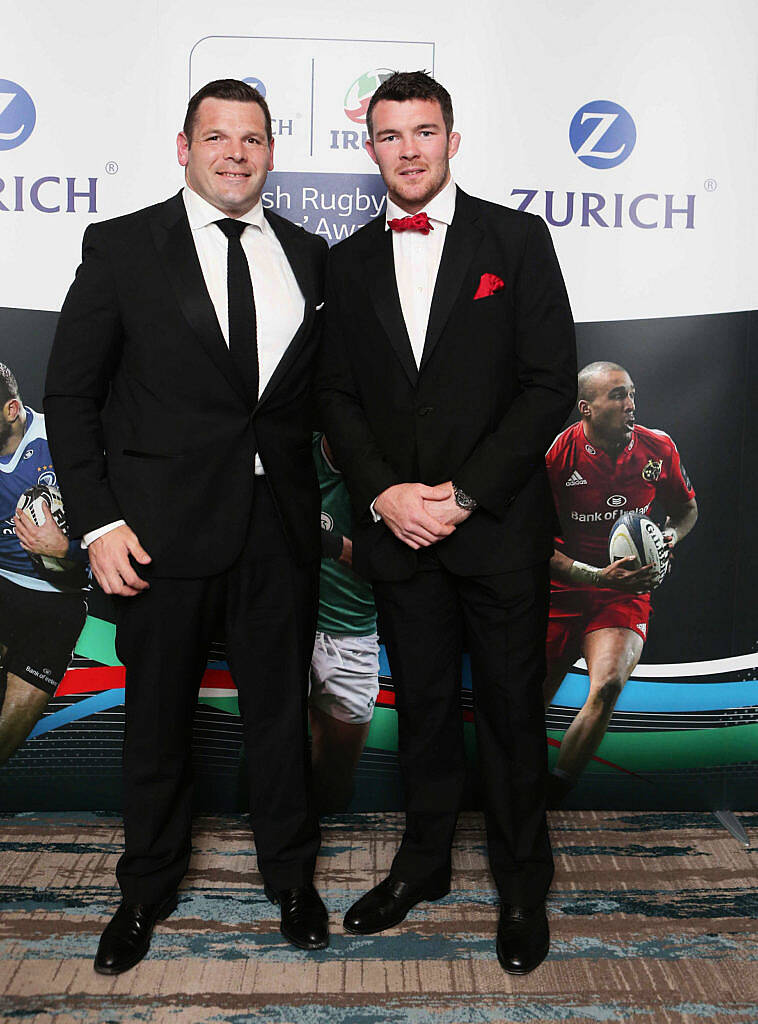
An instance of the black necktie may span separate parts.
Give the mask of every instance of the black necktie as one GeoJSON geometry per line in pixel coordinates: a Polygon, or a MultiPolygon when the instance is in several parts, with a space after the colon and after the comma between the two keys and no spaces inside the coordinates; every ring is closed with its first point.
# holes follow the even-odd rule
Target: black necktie
{"type": "Polygon", "coordinates": [[[259,376],[256,313],[253,289],[247,258],[241,244],[241,236],[247,225],[239,220],[227,218],[215,222],[228,239],[227,262],[228,313],[229,327],[229,345],[230,353],[244,383],[252,404],[256,403],[258,398],[259,376]]]}

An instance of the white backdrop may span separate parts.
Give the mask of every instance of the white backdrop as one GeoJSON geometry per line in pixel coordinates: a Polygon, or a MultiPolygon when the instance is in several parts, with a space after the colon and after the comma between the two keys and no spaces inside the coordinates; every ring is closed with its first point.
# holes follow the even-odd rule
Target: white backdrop
{"type": "MultiPolygon", "coordinates": [[[[520,4],[480,0],[415,9],[403,0],[352,11],[344,0],[323,0],[315,10],[303,0],[288,0],[265,9],[238,0],[136,0],[125,6],[69,0],[65,5],[21,4],[4,11],[5,52],[0,65],[0,104],[0,143],[17,129],[14,86],[26,89],[36,108],[36,126],[25,142],[0,150],[0,241],[3,254],[0,306],[57,311],[78,262],[82,231],[90,219],[110,217],[165,198],[182,184],[173,146],[190,90],[215,75],[254,76],[264,81],[273,115],[284,127],[276,142],[277,169],[292,172],[366,175],[375,170],[363,150],[342,147],[345,132],[362,130],[344,112],[350,85],[373,69],[427,67],[450,89],[463,142],[453,167],[458,183],[475,194],[517,207],[534,192],[527,209],[545,215],[545,191],[554,192],[554,219],[564,219],[568,193],[574,193],[572,222],[551,228],[563,267],[577,320],[587,322],[757,309],[755,180],[758,176],[758,7],[750,0],[726,0],[717,8],[704,0],[630,5],[616,0],[520,4]],[[636,128],[635,148],[616,166],[591,167],[580,161],[569,142],[569,126],[577,111],[603,99],[627,110],[636,128]],[[675,208],[690,208],[664,227],[666,194],[675,208]],[[95,193],[95,214],[86,195],[69,202],[69,178],[75,191],[95,193]],[[637,196],[637,219],[657,227],[634,225],[628,209],[637,196]],[[603,228],[588,212],[582,225],[584,203],[610,225],[603,228]]],[[[594,148],[615,149],[612,130],[594,148]]]]}
{"type": "MultiPolygon", "coordinates": [[[[274,116],[276,166],[263,201],[334,241],[380,210],[384,190],[361,143],[364,128],[356,112],[383,70],[428,68],[451,91],[462,144],[453,166],[458,184],[474,194],[546,216],[561,261],[579,330],[581,359],[619,359],[639,379],[641,422],[673,432],[697,489],[701,516],[668,584],[656,596],[656,618],[643,660],[615,708],[620,725],[606,736],[601,754],[613,765],[586,798],[597,806],[755,806],[758,688],[756,665],[754,510],[758,502],[758,441],[751,399],[758,358],[758,310],[755,181],[758,177],[758,7],[753,0],[623,3],[619,0],[534,1],[528,7],[511,0],[440,1],[434,10],[397,0],[356,10],[344,0],[285,0],[262,11],[247,0],[133,0],[130,5],[69,0],[58,5],[30,3],[3,10],[4,52],[0,61],[0,357],[16,370],[25,396],[38,401],[56,316],[79,260],[82,233],[90,220],[113,217],[166,198],[183,184],[174,146],[190,93],[214,76],[260,80],[274,116]],[[654,786],[639,786],[629,771],[645,773],[654,786]]],[[[50,742],[27,745],[0,775],[0,804],[20,809],[47,805],[54,772],[60,807],[113,807],[119,770],[115,747],[123,690],[114,681],[62,692],[37,730],[50,742]]],[[[552,743],[587,696],[586,674],[568,674],[548,723],[552,743]]],[[[370,742],[379,752],[365,778],[392,787],[393,713],[386,704],[373,719],[390,730],[370,742]]],[[[238,770],[236,725],[227,708],[222,717],[232,775],[210,776],[214,809],[238,770]]],[[[85,646],[85,657],[112,670],[116,654],[85,646]]],[[[90,627],[113,631],[91,604],[90,627]]]]}

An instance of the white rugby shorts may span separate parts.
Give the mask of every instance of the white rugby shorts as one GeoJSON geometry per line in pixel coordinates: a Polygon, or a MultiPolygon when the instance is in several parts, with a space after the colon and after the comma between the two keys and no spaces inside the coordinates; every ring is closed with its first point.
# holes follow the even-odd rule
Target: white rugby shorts
{"type": "Polygon", "coordinates": [[[341,635],[337,636],[316,632],[311,666],[309,703],[331,717],[352,724],[364,724],[370,722],[378,693],[379,651],[378,637],[376,633],[365,636],[341,635]]]}

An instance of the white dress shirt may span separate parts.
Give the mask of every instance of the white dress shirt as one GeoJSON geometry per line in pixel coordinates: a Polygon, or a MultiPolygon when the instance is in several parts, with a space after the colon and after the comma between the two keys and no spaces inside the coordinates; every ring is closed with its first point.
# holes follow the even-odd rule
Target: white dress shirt
{"type": "MultiPolygon", "coordinates": [[[[455,210],[456,188],[452,179],[424,208],[433,228],[426,236],[418,231],[392,232],[395,273],[401,306],[417,368],[421,361],[432,300],[448,225],[452,222],[455,210]]],[[[390,230],[388,220],[409,216],[388,197],[386,204],[386,230],[390,230]]]]}
{"type": "MultiPolygon", "coordinates": [[[[394,267],[401,307],[417,368],[421,362],[432,300],[446,235],[447,228],[452,222],[455,210],[456,186],[452,179],[421,211],[427,214],[433,229],[426,235],[414,230],[392,232],[394,267]]],[[[409,216],[387,196],[385,230],[390,230],[389,220],[409,216]]],[[[382,517],[375,511],[375,498],[369,507],[375,523],[382,517]]]]}
{"type": "MultiPolygon", "coordinates": [[[[305,301],[285,254],[273,230],[264,217],[260,200],[249,212],[236,219],[248,225],[241,237],[241,244],[248,261],[255,299],[259,372],[259,395],[263,393],[280,360],[303,320],[305,301]]],[[[203,275],[225,342],[229,345],[227,277],[228,240],[215,222],[227,216],[186,185],[182,194],[193,239],[203,275]]],[[[88,547],[94,540],[125,522],[120,520],[83,535],[83,546],[88,547]]],[[[257,476],[265,473],[262,463],[256,452],[254,470],[257,476]]]]}

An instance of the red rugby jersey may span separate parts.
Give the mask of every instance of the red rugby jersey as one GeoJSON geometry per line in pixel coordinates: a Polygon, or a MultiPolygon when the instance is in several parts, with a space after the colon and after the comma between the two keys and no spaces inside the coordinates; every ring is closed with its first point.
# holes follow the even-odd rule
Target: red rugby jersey
{"type": "Polygon", "coordinates": [[[608,564],[608,537],[614,521],[626,511],[647,515],[654,499],[659,498],[665,510],[694,498],[695,492],[683,467],[675,443],[665,432],[651,429],[635,424],[630,442],[616,459],[587,442],[581,421],[569,427],[556,438],[546,456],[547,468],[563,535],[556,539],[556,547],[569,557],[602,567],[608,564]]]}

